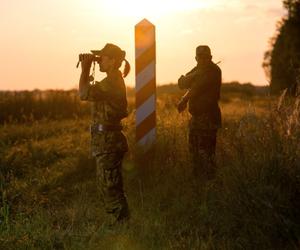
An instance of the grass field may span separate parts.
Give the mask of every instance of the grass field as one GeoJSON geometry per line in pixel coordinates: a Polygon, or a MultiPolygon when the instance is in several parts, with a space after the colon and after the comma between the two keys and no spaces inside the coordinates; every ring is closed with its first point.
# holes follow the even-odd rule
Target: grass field
{"type": "Polygon", "coordinates": [[[129,141],[130,150],[125,159],[123,169],[125,188],[132,216],[129,227],[116,233],[102,236],[97,234],[97,228],[101,225],[104,215],[101,203],[96,189],[95,164],[89,156],[89,117],[76,115],[52,119],[43,117],[6,120],[0,127],[0,188],[1,192],[0,227],[0,249],[113,249],[117,250],[198,249],[300,249],[300,147],[299,100],[285,98],[281,100],[261,95],[249,95],[229,94],[222,96],[221,105],[223,116],[223,127],[218,134],[217,157],[217,175],[215,179],[198,181],[192,175],[187,145],[187,123],[189,116],[187,112],[179,116],[174,107],[180,93],[170,94],[163,92],[158,96],[157,139],[155,152],[145,162],[134,142],[134,111],[131,97],[129,97],[131,114],[125,121],[125,132],[129,141]]]}

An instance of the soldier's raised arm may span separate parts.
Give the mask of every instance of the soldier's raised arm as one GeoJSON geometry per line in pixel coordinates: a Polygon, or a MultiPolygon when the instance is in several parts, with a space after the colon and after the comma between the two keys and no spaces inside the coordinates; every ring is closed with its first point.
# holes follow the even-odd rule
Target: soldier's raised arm
{"type": "Polygon", "coordinates": [[[209,82],[210,77],[203,72],[204,71],[198,68],[200,67],[195,67],[189,72],[184,76],[181,76],[178,81],[178,84],[179,88],[183,89],[187,89],[186,93],[182,96],[178,104],[177,105],[177,109],[179,113],[183,112],[186,108],[189,100],[191,96],[197,92],[199,88],[199,84],[204,89],[206,88],[205,87],[209,82]]]}
{"type": "Polygon", "coordinates": [[[81,73],[79,83],[79,95],[81,100],[87,100],[88,96],[88,90],[90,86],[89,78],[91,65],[94,57],[92,54],[81,54],[79,55],[79,59],[81,62],[81,73]]]}
{"type": "Polygon", "coordinates": [[[178,85],[180,89],[187,89],[191,88],[193,81],[194,81],[197,74],[197,67],[194,67],[192,70],[185,75],[181,75],[179,79],[178,80],[178,85]]]}

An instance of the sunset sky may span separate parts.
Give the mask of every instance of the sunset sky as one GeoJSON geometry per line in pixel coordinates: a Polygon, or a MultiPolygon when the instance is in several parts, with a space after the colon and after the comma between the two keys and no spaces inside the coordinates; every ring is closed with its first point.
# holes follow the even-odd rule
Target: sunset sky
{"type": "MultiPolygon", "coordinates": [[[[90,0],[0,0],[0,29],[1,33],[0,46],[0,90],[43,89],[69,89],[77,86],[80,72],[76,67],[78,53],[87,52],[91,49],[100,49],[108,42],[114,43],[126,50],[128,59],[134,69],[134,25],[145,17],[156,26],[157,48],[157,84],[175,83],[180,75],[186,72],[195,65],[194,55],[196,46],[202,44],[207,44],[211,47],[214,62],[221,61],[220,66],[223,72],[223,81],[230,81],[251,82],[257,85],[264,85],[268,84],[261,66],[264,53],[268,47],[268,40],[275,33],[276,22],[285,14],[281,0],[165,0],[138,1],[134,0],[113,0],[108,1],[90,0]]],[[[134,70],[132,70],[125,83],[134,87],[134,70]]],[[[97,70],[97,78],[100,79],[105,76],[97,70]]]]}

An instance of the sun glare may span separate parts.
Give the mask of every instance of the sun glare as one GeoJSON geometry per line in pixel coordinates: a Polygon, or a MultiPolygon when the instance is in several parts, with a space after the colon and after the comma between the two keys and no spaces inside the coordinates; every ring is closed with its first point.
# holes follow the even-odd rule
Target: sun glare
{"type": "Polygon", "coordinates": [[[150,0],[146,1],[136,0],[113,0],[109,1],[102,2],[102,6],[111,14],[119,15],[134,18],[140,19],[145,17],[148,18],[158,18],[164,15],[173,14],[177,12],[189,11],[199,9],[205,9],[209,8],[213,5],[213,1],[207,2],[209,1],[191,0],[184,0],[186,1],[178,0],[150,0]]]}

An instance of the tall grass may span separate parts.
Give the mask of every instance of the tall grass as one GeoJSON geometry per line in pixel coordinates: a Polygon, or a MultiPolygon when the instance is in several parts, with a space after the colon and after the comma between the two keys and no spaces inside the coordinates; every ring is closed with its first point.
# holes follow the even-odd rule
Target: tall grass
{"type": "Polygon", "coordinates": [[[134,142],[134,111],[125,122],[125,132],[128,138],[130,149],[123,166],[126,191],[132,215],[129,228],[110,235],[98,235],[97,228],[101,225],[104,216],[101,203],[96,190],[95,168],[94,161],[89,158],[88,119],[74,119],[59,121],[44,120],[25,124],[6,124],[0,128],[0,139],[1,189],[2,193],[0,219],[0,249],[158,249],[298,249],[300,236],[300,212],[299,192],[300,188],[299,111],[299,100],[283,96],[278,106],[265,97],[246,102],[238,99],[222,103],[222,108],[224,116],[223,127],[218,136],[217,157],[217,175],[214,180],[196,179],[192,174],[187,144],[187,122],[190,116],[186,113],[177,115],[174,105],[177,98],[163,95],[158,100],[157,134],[156,148],[145,157],[136,146],[134,142]]]}
{"type": "Polygon", "coordinates": [[[39,120],[43,118],[54,119],[59,119],[63,118],[68,119],[76,117],[81,117],[88,114],[90,108],[84,103],[80,102],[78,95],[76,90],[65,91],[55,90],[43,91],[35,90],[37,91],[0,92],[0,123],[9,122],[19,122],[39,120]]]}

